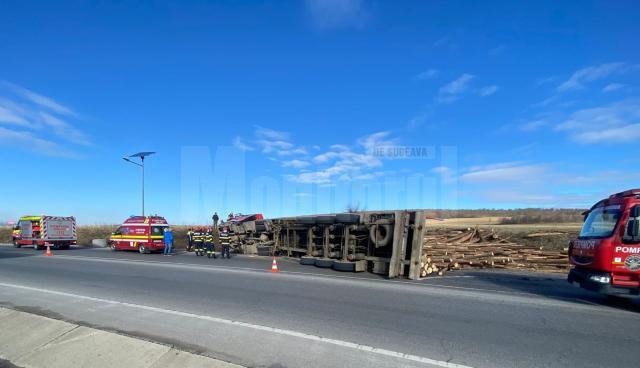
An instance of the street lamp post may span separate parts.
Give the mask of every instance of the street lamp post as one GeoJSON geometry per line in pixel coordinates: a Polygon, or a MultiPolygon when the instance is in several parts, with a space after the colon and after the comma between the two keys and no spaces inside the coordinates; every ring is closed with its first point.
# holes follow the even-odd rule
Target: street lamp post
{"type": "Polygon", "coordinates": [[[141,167],[142,171],[142,215],[144,218],[145,214],[145,205],[144,182],[144,161],[145,157],[149,156],[155,153],[156,152],[141,152],[134,154],[127,157],[123,157],[123,160],[138,166],[141,167]],[[138,163],[129,159],[132,157],[139,157],[142,163],[138,163]]]}

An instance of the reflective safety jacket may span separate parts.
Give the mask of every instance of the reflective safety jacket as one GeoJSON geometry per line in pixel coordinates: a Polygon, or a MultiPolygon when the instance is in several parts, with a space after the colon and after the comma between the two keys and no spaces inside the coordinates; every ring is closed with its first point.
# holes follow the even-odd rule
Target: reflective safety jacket
{"type": "Polygon", "coordinates": [[[189,231],[187,232],[188,240],[193,241],[193,236],[194,232],[193,231],[189,231]]]}
{"type": "Polygon", "coordinates": [[[213,233],[211,232],[206,232],[206,233],[204,237],[205,240],[204,241],[208,243],[213,243],[213,233]]]}
{"type": "Polygon", "coordinates": [[[193,241],[196,242],[203,242],[204,240],[204,233],[203,233],[199,231],[195,231],[194,233],[193,231],[193,241]]]}
{"type": "Polygon", "coordinates": [[[230,245],[231,239],[231,235],[230,237],[229,233],[224,232],[220,234],[220,241],[221,245],[230,245]]]}

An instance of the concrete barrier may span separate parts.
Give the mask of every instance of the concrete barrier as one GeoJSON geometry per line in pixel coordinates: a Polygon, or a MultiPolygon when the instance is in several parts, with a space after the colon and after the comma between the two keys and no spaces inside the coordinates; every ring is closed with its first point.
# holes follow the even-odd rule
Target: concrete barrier
{"type": "Polygon", "coordinates": [[[114,367],[149,368],[191,367],[240,368],[240,366],[210,358],[186,352],[164,345],[96,329],[56,320],[32,314],[8,309],[0,308],[0,358],[22,367],[39,368],[114,367]]]}
{"type": "Polygon", "coordinates": [[[94,239],[91,241],[91,245],[94,247],[107,247],[108,245],[107,239],[94,239]]]}

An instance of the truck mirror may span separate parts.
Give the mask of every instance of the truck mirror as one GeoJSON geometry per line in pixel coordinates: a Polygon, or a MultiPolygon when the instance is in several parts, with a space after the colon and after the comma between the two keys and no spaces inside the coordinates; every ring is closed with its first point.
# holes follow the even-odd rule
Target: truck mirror
{"type": "Polygon", "coordinates": [[[640,220],[636,219],[632,219],[634,220],[629,220],[627,224],[627,236],[631,237],[633,240],[637,239],[640,233],[640,220]]]}
{"type": "Polygon", "coordinates": [[[630,217],[634,217],[635,218],[640,217],[640,205],[634,205],[630,210],[630,217]]]}

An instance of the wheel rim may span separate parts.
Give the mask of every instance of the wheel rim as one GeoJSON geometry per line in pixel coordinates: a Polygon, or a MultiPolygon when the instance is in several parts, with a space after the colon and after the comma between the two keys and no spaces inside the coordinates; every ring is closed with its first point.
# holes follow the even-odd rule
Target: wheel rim
{"type": "Polygon", "coordinates": [[[139,252],[141,253],[145,253],[145,248],[142,244],[140,247],[139,245],[139,252]]]}

